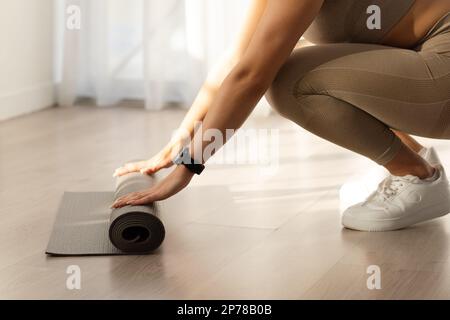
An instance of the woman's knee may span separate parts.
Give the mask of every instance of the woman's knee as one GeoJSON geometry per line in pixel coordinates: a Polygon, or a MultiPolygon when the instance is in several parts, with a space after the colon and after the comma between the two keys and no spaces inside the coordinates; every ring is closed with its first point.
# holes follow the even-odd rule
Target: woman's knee
{"type": "Polygon", "coordinates": [[[312,47],[296,49],[290,57],[279,71],[272,84],[266,94],[266,98],[273,109],[283,116],[287,115],[294,107],[299,108],[299,102],[303,95],[307,95],[311,93],[308,88],[307,80],[310,74],[317,66],[321,64],[321,61],[317,60],[317,52],[320,48],[312,47]]]}
{"type": "Polygon", "coordinates": [[[292,108],[292,102],[289,101],[292,100],[292,93],[287,85],[284,85],[284,79],[277,77],[277,78],[266,92],[265,97],[272,109],[281,115],[285,115],[288,108],[292,108]]]}

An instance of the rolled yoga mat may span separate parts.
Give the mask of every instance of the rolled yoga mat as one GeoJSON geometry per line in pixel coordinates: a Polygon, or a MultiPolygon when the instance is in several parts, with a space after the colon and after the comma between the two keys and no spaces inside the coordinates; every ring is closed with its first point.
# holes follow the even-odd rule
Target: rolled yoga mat
{"type": "Polygon", "coordinates": [[[66,256],[77,255],[109,255],[142,254],[150,253],[159,247],[165,238],[165,228],[159,217],[158,207],[155,203],[143,206],[128,206],[116,209],[109,208],[115,199],[132,192],[141,191],[154,185],[155,181],[154,177],[137,173],[133,173],[118,178],[116,182],[116,192],[66,192],[63,197],[46,251],[50,255],[66,256]]]}

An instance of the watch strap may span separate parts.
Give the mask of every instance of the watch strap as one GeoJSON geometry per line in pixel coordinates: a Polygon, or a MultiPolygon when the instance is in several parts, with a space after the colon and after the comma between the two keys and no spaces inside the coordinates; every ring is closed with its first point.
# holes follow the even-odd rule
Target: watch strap
{"type": "Polygon", "coordinates": [[[182,149],[182,150],[174,162],[174,163],[183,165],[190,171],[195,174],[200,175],[206,167],[203,164],[196,162],[190,155],[188,146],[182,149]]]}

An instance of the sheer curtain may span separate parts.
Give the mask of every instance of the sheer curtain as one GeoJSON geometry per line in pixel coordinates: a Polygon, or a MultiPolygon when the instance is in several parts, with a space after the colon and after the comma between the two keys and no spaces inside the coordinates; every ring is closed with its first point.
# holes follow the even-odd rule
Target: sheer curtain
{"type": "Polygon", "coordinates": [[[112,105],[124,99],[144,99],[147,109],[157,110],[174,103],[188,107],[194,98],[213,63],[219,58],[237,33],[248,6],[249,0],[56,0],[57,23],[56,50],[57,63],[55,76],[58,84],[58,98],[60,105],[72,105],[77,97],[93,97],[99,107],[112,105]],[[80,28],[72,29],[67,26],[67,21],[71,16],[73,8],[79,8],[80,18],[80,28]]]}

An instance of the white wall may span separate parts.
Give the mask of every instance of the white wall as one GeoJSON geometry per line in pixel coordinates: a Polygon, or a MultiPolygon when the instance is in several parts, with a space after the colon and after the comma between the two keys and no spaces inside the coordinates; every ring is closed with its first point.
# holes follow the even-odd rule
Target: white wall
{"type": "Polygon", "coordinates": [[[53,26],[54,21],[53,14],[53,0],[0,0],[0,121],[47,107],[54,104],[53,65],[53,37],[54,33],[53,26]]]}

